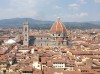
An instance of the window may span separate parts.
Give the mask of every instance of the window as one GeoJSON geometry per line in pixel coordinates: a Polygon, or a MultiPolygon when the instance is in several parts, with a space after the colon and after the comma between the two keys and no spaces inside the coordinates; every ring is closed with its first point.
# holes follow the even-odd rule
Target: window
{"type": "Polygon", "coordinates": [[[54,39],[55,41],[55,38],[54,39]]]}
{"type": "Polygon", "coordinates": [[[38,66],[39,68],[39,65],[38,66]]]}
{"type": "Polygon", "coordinates": [[[60,36],[60,34],[57,35],[60,36]]]}
{"type": "Polygon", "coordinates": [[[27,39],[24,40],[27,41],[27,39]]]}
{"type": "Polygon", "coordinates": [[[64,37],[63,40],[65,39],[64,37]]]}
{"type": "Polygon", "coordinates": [[[47,45],[48,47],[48,42],[47,45]]]}
{"type": "Polygon", "coordinates": [[[62,43],[63,45],[63,42],[62,43]]]}
{"type": "Polygon", "coordinates": [[[42,47],[42,42],[41,45],[42,47]]]}
{"type": "Polygon", "coordinates": [[[25,27],[25,31],[27,31],[27,27],[25,27]]]}
{"type": "Polygon", "coordinates": [[[24,35],[27,37],[27,34],[24,35]]]}

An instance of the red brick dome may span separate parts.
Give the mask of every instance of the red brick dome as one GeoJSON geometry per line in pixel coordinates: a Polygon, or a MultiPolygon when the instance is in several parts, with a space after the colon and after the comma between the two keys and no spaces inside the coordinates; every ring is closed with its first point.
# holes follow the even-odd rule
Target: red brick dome
{"type": "Polygon", "coordinates": [[[53,25],[50,30],[51,33],[66,33],[66,27],[61,23],[60,18],[59,18],[53,25]]]}

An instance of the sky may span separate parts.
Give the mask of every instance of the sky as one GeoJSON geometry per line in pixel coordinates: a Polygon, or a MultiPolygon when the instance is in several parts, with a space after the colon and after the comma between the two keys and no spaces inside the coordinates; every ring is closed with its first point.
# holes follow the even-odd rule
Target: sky
{"type": "Polygon", "coordinates": [[[78,22],[82,21],[80,22],[89,21],[100,21],[100,0],[0,0],[0,20],[4,19],[17,18],[31,18],[35,19],[44,20],[54,21],[58,18],[56,17],[60,17],[62,21],[71,22],[78,22]]]}

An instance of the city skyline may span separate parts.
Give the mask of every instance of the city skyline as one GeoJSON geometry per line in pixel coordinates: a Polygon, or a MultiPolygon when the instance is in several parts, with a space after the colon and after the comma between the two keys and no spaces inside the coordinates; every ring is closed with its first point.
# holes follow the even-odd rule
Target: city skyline
{"type": "Polygon", "coordinates": [[[0,0],[0,74],[74,74],[100,74],[100,0],[0,0]]]}
{"type": "Polygon", "coordinates": [[[66,0],[61,0],[63,1],[59,0],[4,0],[2,1],[0,0],[0,20],[4,19],[17,18],[17,17],[22,18],[32,18],[42,20],[46,20],[55,21],[57,17],[59,17],[63,20],[62,21],[70,22],[74,22],[74,21],[78,22],[83,21],[81,22],[88,21],[99,21],[100,17],[100,0],[70,0],[72,1],[66,0]]]}

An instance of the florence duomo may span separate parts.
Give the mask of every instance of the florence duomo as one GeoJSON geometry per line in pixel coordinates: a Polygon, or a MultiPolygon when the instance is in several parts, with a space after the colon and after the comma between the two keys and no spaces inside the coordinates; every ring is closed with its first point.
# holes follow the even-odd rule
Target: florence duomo
{"type": "Polygon", "coordinates": [[[0,0],[0,74],[100,74],[100,0],[49,0],[0,0]]]}
{"type": "Polygon", "coordinates": [[[59,17],[55,23],[54,23],[50,29],[48,34],[46,33],[40,34],[33,36],[32,35],[30,40],[29,37],[29,23],[27,22],[24,23],[23,28],[23,37],[24,35],[23,45],[27,45],[27,46],[31,44],[31,45],[36,46],[42,46],[40,47],[45,46],[67,46],[69,42],[68,40],[68,36],[66,27],[65,26],[60,20],[60,19],[59,17]]]}

